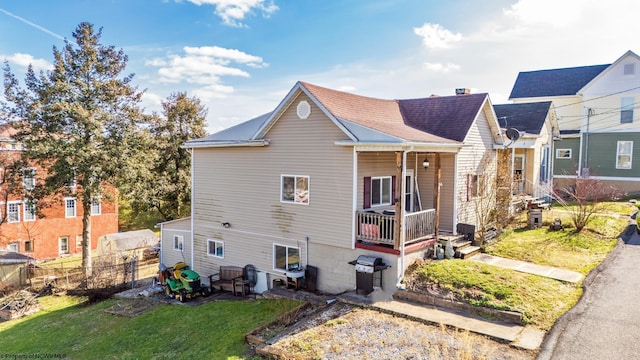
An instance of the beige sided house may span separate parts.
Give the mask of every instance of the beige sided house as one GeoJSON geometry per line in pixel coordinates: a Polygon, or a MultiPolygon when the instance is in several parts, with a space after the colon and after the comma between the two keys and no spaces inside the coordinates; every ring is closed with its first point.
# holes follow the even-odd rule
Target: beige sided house
{"type": "Polygon", "coordinates": [[[404,270],[415,258],[423,256],[441,233],[454,233],[457,223],[475,224],[474,199],[484,194],[481,178],[487,174],[495,174],[495,146],[502,143],[503,137],[488,94],[470,94],[464,89],[456,90],[460,95],[403,100],[386,100],[355,95],[298,81],[274,111],[204,138],[187,142],[184,146],[192,150],[192,220],[193,244],[190,261],[196,271],[205,276],[217,272],[220,266],[253,264],[259,272],[258,279],[270,287],[274,278],[283,278],[290,268],[313,266],[317,268],[317,289],[334,294],[356,288],[356,272],[350,262],[363,255],[379,258],[392,267],[380,272],[384,290],[391,290],[401,283],[404,270]]]}
{"type": "Polygon", "coordinates": [[[517,134],[515,139],[505,139],[506,148],[499,151],[507,151],[511,161],[513,184],[512,188],[515,195],[521,195],[525,194],[535,198],[551,197],[553,170],[552,172],[554,141],[560,138],[559,128],[552,102],[547,102],[540,102],[509,104],[494,105],[494,109],[501,127],[506,136],[517,134]]]}
{"type": "Polygon", "coordinates": [[[161,263],[170,268],[178,262],[182,262],[191,263],[192,246],[191,245],[191,217],[178,219],[164,222],[157,225],[160,229],[161,249],[159,258],[161,263]]]}

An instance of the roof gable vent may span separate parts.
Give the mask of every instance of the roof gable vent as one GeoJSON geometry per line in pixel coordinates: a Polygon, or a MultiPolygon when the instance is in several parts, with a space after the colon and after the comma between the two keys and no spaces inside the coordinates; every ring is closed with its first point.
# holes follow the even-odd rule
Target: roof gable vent
{"type": "Polygon", "coordinates": [[[309,103],[307,101],[303,100],[298,103],[297,108],[297,116],[301,119],[307,119],[309,116],[311,112],[311,107],[309,103]]]}

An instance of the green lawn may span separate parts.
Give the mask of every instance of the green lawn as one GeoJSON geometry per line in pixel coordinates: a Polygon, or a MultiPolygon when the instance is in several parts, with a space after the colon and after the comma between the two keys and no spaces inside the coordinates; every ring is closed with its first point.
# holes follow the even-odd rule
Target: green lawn
{"type": "Polygon", "coordinates": [[[526,323],[541,329],[548,330],[562,314],[572,307],[578,300],[582,293],[581,284],[572,284],[534,275],[527,274],[482,263],[471,261],[454,259],[436,261],[420,266],[413,275],[418,282],[427,283],[440,289],[448,291],[458,301],[466,302],[473,305],[518,312],[523,314],[523,318],[526,323]]]}
{"type": "Polygon", "coordinates": [[[104,310],[118,304],[125,306],[130,300],[109,300],[88,306],[78,305],[83,299],[68,297],[49,296],[41,298],[44,310],[26,318],[0,323],[0,347],[2,354],[65,354],[71,359],[181,359],[185,358],[202,359],[242,359],[248,348],[244,340],[245,333],[280,316],[287,311],[299,305],[298,300],[215,301],[197,306],[159,304],[150,310],[135,317],[125,317],[108,313],[104,310]]]}
{"type": "MultiPolygon", "coordinates": [[[[418,265],[408,277],[417,289],[429,288],[453,296],[456,300],[468,303],[473,305],[520,312],[527,323],[544,330],[550,329],[557,319],[578,301],[582,293],[582,283],[573,284],[496,267],[491,265],[459,260],[440,260],[418,265]]],[[[564,208],[554,208],[543,211],[543,228],[528,229],[526,212],[519,215],[511,225],[510,229],[505,230],[492,244],[484,247],[485,252],[493,255],[572,270],[586,275],[604,260],[617,243],[617,238],[625,229],[628,224],[628,216],[635,211],[633,206],[627,202],[607,203],[607,213],[594,215],[592,222],[580,233],[576,233],[571,225],[569,214],[564,208]],[[556,218],[560,218],[566,229],[562,231],[550,231],[548,225],[556,218]]]]}

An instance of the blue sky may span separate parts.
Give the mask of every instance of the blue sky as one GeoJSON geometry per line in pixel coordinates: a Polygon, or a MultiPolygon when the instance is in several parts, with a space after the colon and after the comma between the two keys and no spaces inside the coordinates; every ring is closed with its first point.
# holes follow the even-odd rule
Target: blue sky
{"type": "Polygon", "coordinates": [[[362,95],[390,99],[417,98],[432,95],[452,95],[455,88],[468,87],[474,92],[489,92],[493,103],[505,103],[519,71],[612,63],[628,49],[640,54],[640,39],[636,26],[640,3],[635,0],[496,0],[482,2],[468,0],[138,0],[1,0],[0,5],[0,59],[7,60],[20,79],[27,64],[45,70],[52,65],[52,45],[61,48],[80,22],[86,21],[103,28],[102,43],[123,49],[129,58],[127,73],[136,73],[133,83],[146,90],[143,105],[148,111],[159,111],[161,101],[173,92],[182,91],[199,98],[208,109],[208,131],[213,132],[273,110],[298,80],[362,95]]]}

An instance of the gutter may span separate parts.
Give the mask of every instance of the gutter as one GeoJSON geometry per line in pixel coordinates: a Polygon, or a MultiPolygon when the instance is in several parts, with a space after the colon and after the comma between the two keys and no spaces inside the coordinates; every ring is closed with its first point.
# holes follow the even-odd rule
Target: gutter
{"type": "Polygon", "coordinates": [[[188,142],[182,145],[181,144],[181,148],[189,149],[198,148],[206,148],[229,147],[257,147],[268,146],[271,140],[264,139],[266,140],[246,141],[236,141],[214,142],[205,141],[201,142],[188,142]]]}

